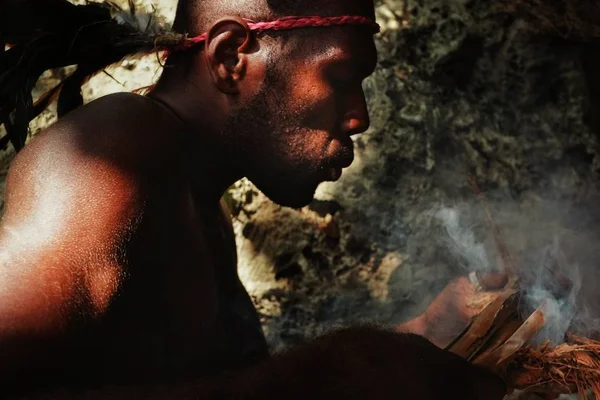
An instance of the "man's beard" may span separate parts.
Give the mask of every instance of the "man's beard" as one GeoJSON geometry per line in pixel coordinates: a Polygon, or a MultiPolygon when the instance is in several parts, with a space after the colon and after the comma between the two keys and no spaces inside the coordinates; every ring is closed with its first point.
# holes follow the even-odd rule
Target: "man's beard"
{"type": "Polygon", "coordinates": [[[265,83],[258,94],[246,105],[229,116],[222,132],[222,136],[240,170],[271,200],[281,205],[292,207],[301,207],[307,205],[312,200],[318,181],[313,177],[319,166],[301,161],[302,151],[294,145],[292,138],[302,139],[301,117],[294,112],[286,108],[287,101],[276,83],[278,79],[270,77],[268,72],[265,83]]]}

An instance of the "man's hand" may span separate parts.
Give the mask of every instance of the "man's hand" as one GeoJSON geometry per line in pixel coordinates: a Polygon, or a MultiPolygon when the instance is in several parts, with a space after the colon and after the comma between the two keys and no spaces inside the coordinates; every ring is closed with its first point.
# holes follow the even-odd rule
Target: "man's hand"
{"type": "Polygon", "coordinates": [[[450,282],[434,300],[422,315],[398,327],[397,330],[401,332],[411,332],[423,336],[439,347],[444,348],[466,328],[473,317],[479,313],[485,306],[495,299],[507,282],[507,276],[502,274],[477,275],[478,282],[474,283],[469,277],[462,277],[450,282]]]}

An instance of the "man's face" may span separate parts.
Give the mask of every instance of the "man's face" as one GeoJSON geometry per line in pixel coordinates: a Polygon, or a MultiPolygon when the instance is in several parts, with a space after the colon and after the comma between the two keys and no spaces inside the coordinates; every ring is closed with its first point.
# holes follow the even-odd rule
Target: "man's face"
{"type": "Polygon", "coordinates": [[[229,117],[225,129],[227,137],[235,139],[234,146],[240,150],[239,156],[245,175],[267,196],[279,204],[294,207],[302,207],[310,202],[318,185],[324,181],[334,181],[338,179],[343,168],[348,167],[353,160],[353,143],[350,136],[364,131],[368,128],[369,120],[361,81],[373,72],[376,64],[376,52],[372,36],[363,30],[350,27],[318,29],[308,34],[304,32],[300,39],[288,41],[279,54],[268,64],[266,76],[261,90],[254,98],[229,117]]]}

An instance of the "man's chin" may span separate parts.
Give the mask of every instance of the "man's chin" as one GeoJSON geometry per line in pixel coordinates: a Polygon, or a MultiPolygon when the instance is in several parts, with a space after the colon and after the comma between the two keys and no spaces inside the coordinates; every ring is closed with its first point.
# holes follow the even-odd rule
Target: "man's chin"
{"type": "Polygon", "coordinates": [[[308,205],[313,201],[314,195],[314,190],[309,194],[295,194],[287,193],[283,195],[276,194],[271,196],[266,194],[269,199],[275,203],[281,206],[297,209],[303,208],[308,205]]]}
{"type": "Polygon", "coordinates": [[[298,187],[287,188],[280,186],[273,190],[262,189],[258,187],[270,200],[279,205],[297,209],[302,208],[310,204],[313,200],[317,185],[312,186],[310,187],[305,187],[301,189],[298,187]]]}

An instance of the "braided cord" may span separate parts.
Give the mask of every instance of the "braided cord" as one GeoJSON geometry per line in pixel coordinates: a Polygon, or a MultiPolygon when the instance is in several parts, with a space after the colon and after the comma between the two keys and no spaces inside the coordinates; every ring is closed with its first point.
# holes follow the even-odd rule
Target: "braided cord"
{"type": "MultiPolygon", "coordinates": [[[[295,16],[283,17],[273,21],[256,22],[248,19],[244,19],[248,24],[250,30],[258,32],[271,30],[276,31],[312,27],[326,27],[344,25],[363,25],[371,28],[374,34],[380,32],[380,26],[370,18],[362,16],[355,16],[347,15],[345,16],[324,17],[316,16],[297,17],[295,16]]],[[[200,35],[186,39],[180,49],[184,50],[194,46],[205,41],[207,37],[207,32],[200,35]]]]}

